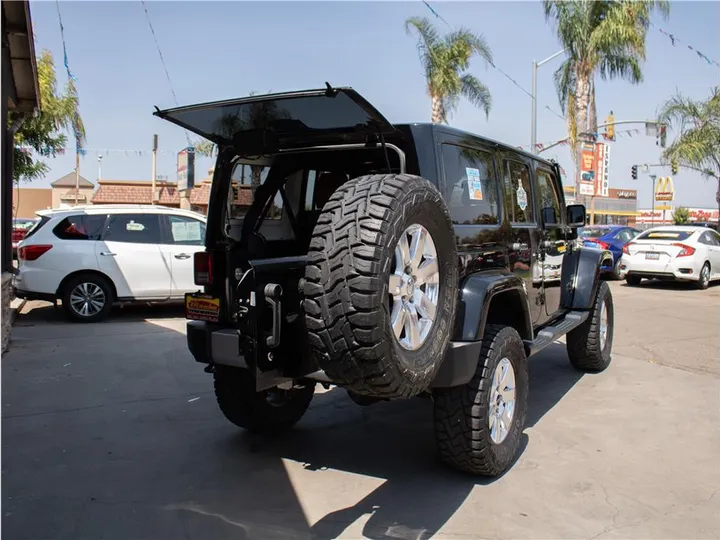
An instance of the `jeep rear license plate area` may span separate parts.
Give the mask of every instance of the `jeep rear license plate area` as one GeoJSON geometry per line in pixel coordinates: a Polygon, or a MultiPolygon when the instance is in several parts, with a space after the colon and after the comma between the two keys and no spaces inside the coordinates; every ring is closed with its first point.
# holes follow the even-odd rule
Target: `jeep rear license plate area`
{"type": "Polygon", "coordinates": [[[658,260],[660,257],[660,253],[654,252],[648,252],[645,254],[645,258],[648,260],[658,260]]]}
{"type": "Polygon", "coordinates": [[[219,322],[220,310],[220,299],[200,293],[189,293],[185,295],[185,315],[186,319],[214,322],[219,322]]]}

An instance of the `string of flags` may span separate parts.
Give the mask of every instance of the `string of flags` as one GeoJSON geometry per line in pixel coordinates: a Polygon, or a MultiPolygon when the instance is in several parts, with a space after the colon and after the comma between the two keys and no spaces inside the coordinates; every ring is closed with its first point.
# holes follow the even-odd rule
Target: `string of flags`
{"type": "Polygon", "coordinates": [[[660,27],[650,23],[653,26],[661,33],[670,39],[672,46],[679,45],[685,45],[688,49],[696,54],[700,58],[705,61],[710,65],[714,65],[720,68],[720,63],[704,54],[699,50],[689,44],[683,43],[673,34],[667,31],[660,27]]]}
{"type": "MultiPolygon", "coordinates": [[[[82,156],[86,156],[90,153],[100,157],[112,154],[117,154],[124,155],[127,157],[143,157],[152,155],[152,150],[142,149],[131,149],[85,148],[78,148],[77,151],[82,156]]],[[[157,155],[177,156],[177,152],[172,150],[164,149],[157,149],[157,155]]],[[[29,146],[19,146],[18,149],[23,152],[28,153],[34,152],[33,148],[29,146]]],[[[64,155],[66,150],[62,149],[54,153],[60,155],[64,155]]],[[[51,152],[51,148],[42,148],[41,152],[51,152]]]]}

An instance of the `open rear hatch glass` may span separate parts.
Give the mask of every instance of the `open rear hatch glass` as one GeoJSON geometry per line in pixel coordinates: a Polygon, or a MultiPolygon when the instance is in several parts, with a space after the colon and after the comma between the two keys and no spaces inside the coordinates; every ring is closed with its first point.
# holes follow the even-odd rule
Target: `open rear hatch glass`
{"type": "Polygon", "coordinates": [[[157,110],[154,114],[193,132],[221,146],[230,146],[264,153],[331,142],[355,143],[364,142],[369,135],[388,135],[396,130],[383,115],[353,89],[348,87],[323,89],[261,95],[181,107],[164,110],[157,110]]]}

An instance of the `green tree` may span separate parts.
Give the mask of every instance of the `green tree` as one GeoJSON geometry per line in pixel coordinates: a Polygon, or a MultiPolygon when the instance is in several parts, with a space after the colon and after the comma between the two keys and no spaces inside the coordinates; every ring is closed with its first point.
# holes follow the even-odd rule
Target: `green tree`
{"type": "Polygon", "coordinates": [[[462,28],[441,37],[428,19],[412,17],[406,20],[405,27],[408,34],[415,30],[418,34],[418,51],[427,83],[427,90],[432,102],[432,112],[431,119],[434,124],[447,123],[449,114],[456,110],[461,95],[483,111],[488,117],[492,104],[492,100],[490,90],[474,76],[466,72],[471,58],[477,55],[492,63],[492,53],[483,36],[462,28]]]}
{"type": "MultiPolygon", "coordinates": [[[[37,61],[38,78],[40,99],[40,109],[32,116],[25,119],[15,136],[14,161],[14,181],[22,180],[29,181],[45,176],[49,170],[48,165],[38,157],[54,157],[66,150],[68,139],[66,131],[79,138],[78,145],[83,147],[85,139],[85,129],[79,110],[79,100],[76,88],[72,79],[67,82],[64,93],[57,93],[57,77],[53,57],[49,51],[43,50],[37,61]],[[28,146],[33,152],[27,151],[28,146]]],[[[9,123],[16,121],[17,113],[9,114],[9,123]]]]}
{"type": "Polygon", "coordinates": [[[620,78],[638,85],[643,79],[641,65],[646,56],[645,43],[650,21],[650,14],[656,9],[666,16],[669,12],[669,1],[653,1],[623,0],[616,1],[557,0],[542,0],[546,19],[554,24],[559,41],[566,50],[567,58],[555,73],[555,83],[561,107],[567,117],[569,139],[578,154],[578,139],[584,133],[595,133],[597,129],[597,114],[595,108],[595,75],[599,74],[603,80],[620,78]]]}
{"type": "Polygon", "coordinates": [[[690,219],[689,212],[687,208],[683,207],[677,207],[672,214],[672,218],[675,225],[681,225],[689,223],[690,219]]]}
{"type": "Polygon", "coordinates": [[[667,161],[674,159],[682,166],[700,171],[707,178],[714,178],[718,183],[716,199],[720,209],[720,87],[716,86],[711,91],[710,96],[704,100],[692,100],[679,93],[671,98],[662,106],[658,117],[658,121],[666,124],[672,129],[678,132],[677,138],[663,151],[663,159],[667,161]]]}

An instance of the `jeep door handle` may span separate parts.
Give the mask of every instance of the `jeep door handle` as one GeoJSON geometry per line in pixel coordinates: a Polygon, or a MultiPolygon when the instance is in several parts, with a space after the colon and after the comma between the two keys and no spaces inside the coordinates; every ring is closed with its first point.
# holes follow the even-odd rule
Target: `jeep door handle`
{"type": "Polygon", "coordinates": [[[111,252],[101,252],[100,255],[105,256],[115,256],[118,254],[111,252]]]}
{"type": "Polygon", "coordinates": [[[177,259],[186,259],[190,258],[190,255],[185,253],[180,253],[173,256],[177,259]]]}

